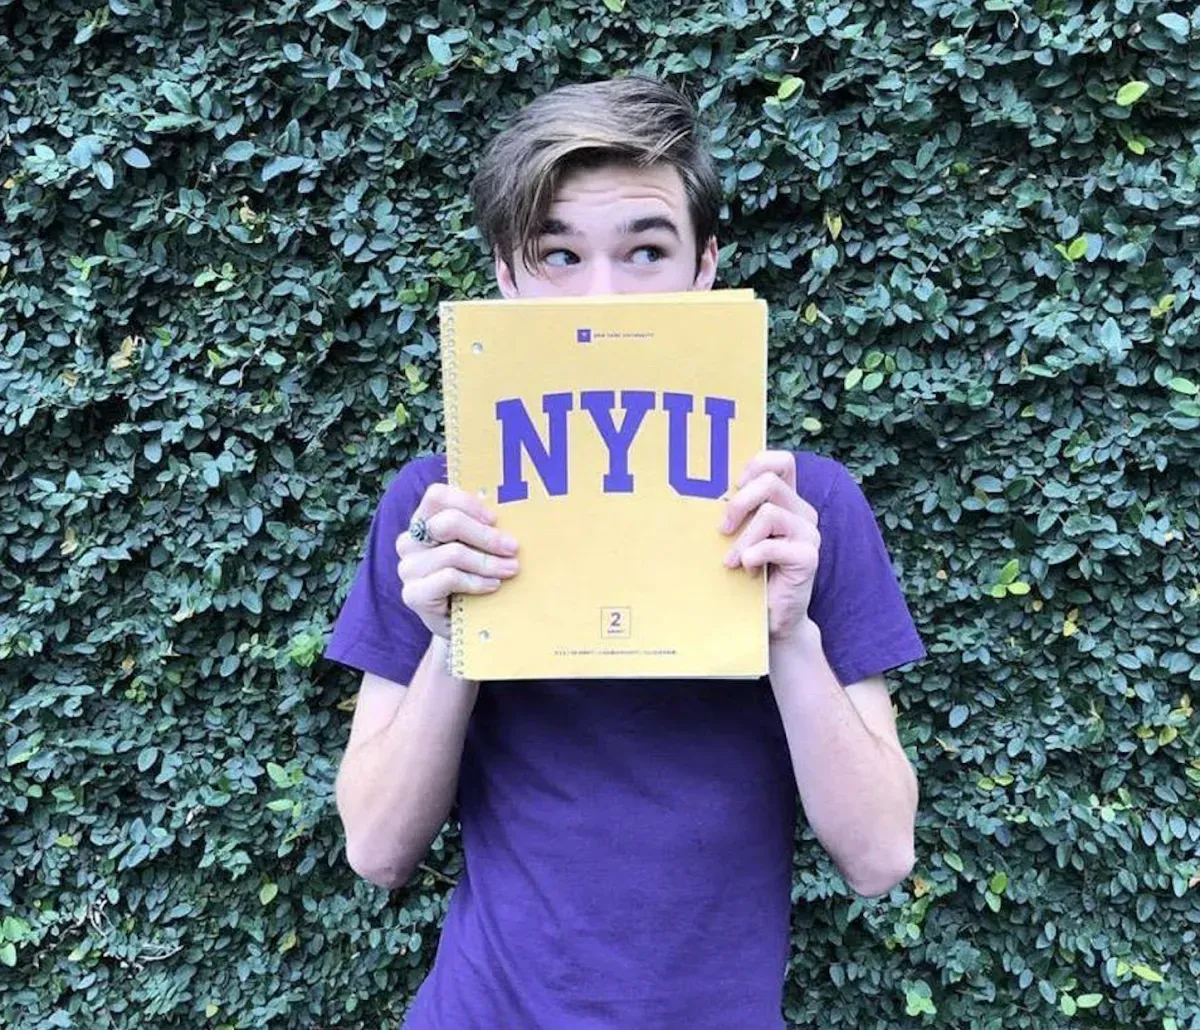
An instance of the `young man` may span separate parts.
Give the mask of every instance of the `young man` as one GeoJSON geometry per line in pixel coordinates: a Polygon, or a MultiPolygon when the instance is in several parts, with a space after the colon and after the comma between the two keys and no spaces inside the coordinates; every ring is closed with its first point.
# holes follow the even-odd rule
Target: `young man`
{"type": "MultiPolygon", "coordinates": [[[[448,597],[499,590],[520,568],[519,544],[496,529],[494,514],[476,497],[446,486],[444,459],[418,459],[402,469],[380,502],[361,567],[326,654],[365,673],[336,789],[351,867],[372,882],[393,887],[405,883],[457,800],[465,857],[433,969],[410,1008],[407,1030],[765,1030],[782,1027],[781,998],[787,953],[796,792],[814,831],[853,889],[867,895],[885,893],[912,869],[917,782],[900,745],[882,672],[924,656],[872,514],[853,478],[837,462],[810,454],[767,451],[749,462],[726,508],[730,566],[769,576],[770,676],[760,682],[678,681],[464,682],[447,673],[448,597]]],[[[711,289],[716,274],[719,184],[686,101],[663,84],[633,78],[558,89],[525,108],[488,149],[471,192],[504,297],[711,289]]]]}

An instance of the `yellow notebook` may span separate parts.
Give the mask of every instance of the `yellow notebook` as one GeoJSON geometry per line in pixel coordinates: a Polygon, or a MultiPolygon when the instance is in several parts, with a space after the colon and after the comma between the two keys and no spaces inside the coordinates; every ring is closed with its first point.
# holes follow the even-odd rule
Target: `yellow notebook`
{"type": "Polygon", "coordinates": [[[766,674],[768,657],[765,578],[722,565],[732,540],[718,529],[744,463],[765,446],[767,307],[747,289],[652,295],[447,302],[440,306],[444,396],[449,482],[481,496],[498,517],[497,526],[519,540],[520,573],[487,596],[459,595],[452,599],[451,665],[456,675],[476,680],[656,677],[754,677],[766,674]]]}

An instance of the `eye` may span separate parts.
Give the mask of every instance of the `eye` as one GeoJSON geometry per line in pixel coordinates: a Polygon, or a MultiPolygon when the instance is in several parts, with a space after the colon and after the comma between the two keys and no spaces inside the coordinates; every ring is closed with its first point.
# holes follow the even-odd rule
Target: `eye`
{"type": "Polygon", "coordinates": [[[664,259],[666,255],[662,248],[654,245],[647,245],[638,248],[633,251],[631,255],[631,259],[634,264],[644,265],[656,263],[664,259]]]}
{"type": "Polygon", "coordinates": [[[578,256],[572,252],[562,248],[548,251],[542,254],[540,259],[542,263],[550,267],[564,267],[570,265],[577,264],[579,260],[578,256]]]}

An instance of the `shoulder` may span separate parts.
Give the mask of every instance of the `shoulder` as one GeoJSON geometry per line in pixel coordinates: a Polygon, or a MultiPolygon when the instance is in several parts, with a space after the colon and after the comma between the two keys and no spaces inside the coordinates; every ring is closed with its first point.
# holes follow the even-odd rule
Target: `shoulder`
{"type": "Polygon", "coordinates": [[[407,519],[420,501],[427,488],[435,482],[447,482],[447,469],[445,456],[441,454],[430,454],[416,457],[403,464],[387,485],[380,505],[381,511],[398,514],[407,519]]]}
{"type": "Polygon", "coordinates": [[[822,515],[846,505],[859,503],[862,496],[861,489],[851,472],[840,462],[833,458],[807,451],[792,451],[796,467],[797,493],[822,515]]]}

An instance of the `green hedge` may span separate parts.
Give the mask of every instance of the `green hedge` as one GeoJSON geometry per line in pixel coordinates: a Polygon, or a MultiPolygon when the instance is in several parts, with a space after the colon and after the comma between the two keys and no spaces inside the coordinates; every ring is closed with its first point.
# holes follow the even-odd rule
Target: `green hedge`
{"type": "Polygon", "coordinates": [[[836,455],[864,478],[932,657],[893,682],[904,740],[923,779],[917,872],[887,900],[854,900],[806,830],[798,848],[788,1014],[799,1027],[1200,1028],[1200,752],[1192,703],[1200,673],[1200,322],[1200,17],[1189,3],[985,0],[718,2],[397,3],[0,0],[0,666],[5,761],[0,766],[0,1018],[9,1027],[375,1027],[398,1020],[429,964],[460,854],[450,829],[409,888],[391,895],[355,879],[345,864],[331,786],[346,734],[356,677],[317,658],[386,482],[404,460],[439,443],[435,303],[492,287],[464,193],[483,142],[513,109],[550,85],[638,69],[684,85],[710,121],[726,192],[724,284],[753,286],[773,303],[772,440],[836,455]]]}

